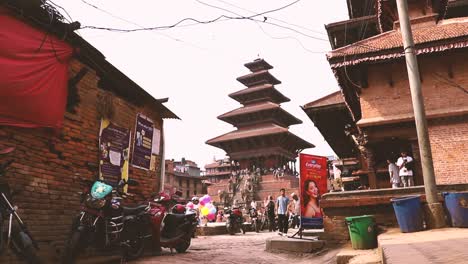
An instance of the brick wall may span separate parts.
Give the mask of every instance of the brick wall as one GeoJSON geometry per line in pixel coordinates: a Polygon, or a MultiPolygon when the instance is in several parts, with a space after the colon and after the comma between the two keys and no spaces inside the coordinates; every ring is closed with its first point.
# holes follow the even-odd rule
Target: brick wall
{"type": "MultiPolygon", "coordinates": [[[[14,157],[15,161],[12,165],[12,169],[5,175],[12,188],[24,190],[21,194],[14,198],[14,203],[20,207],[19,213],[28,225],[34,237],[43,244],[52,245],[62,245],[68,234],[72,220],[78,211],[79,199],[77,192],[81,190],[79,183],[81,179],[93,179],[97,175],[98,153],[98,137],[100,122],[96,107],[98,100],[105,92],[97,88],[98,77],[92,69],[77,85],[81,102],[76,109],[76,114],[67,113],[61,131],[56,135],[43,129],[28,129],[9,127],[0,127],[0,148],[7,146],[14,146],[17,150],[9,157],[14,157]]],[[[120,98],[112,96],[115,113],[111,120],[116,124],[131,129],[133,138],[136,114],[141,112],[152,119],[158,129],[162,127],[162,120],[158,114],[148,108],[138,107],[120,98]]],[[[146,171],[130,166],[129,177],[140,182],[139,187],[131,187],[128,191],[133,192],[139,191],[147,196],[159,188],[159,160],[156,165],[157,171],[146,171]]],[[[70,76],[74,76],[84,65],[74,59],[70,67],[70,76]]],[[[2,161],[10,158],[5,156],[2,161]]]]}
{"type": "Polygon", "coordinates": [[[462,183],[468,183],[468,176],[464,171],[464,167],[468,162],[468,117],[452,120],[441,120],[430,122],[429,133],[433,156],[437,184],[462,183]]]}
{"type": "MultiPolygon", "coordinates": [[[[426,113],[429,118],[429,134],[432,146],[432,151],[436,173],[437,183],[444,184],[464,183],[468,182],[468,178],[461,169],[462,164],[466,164],[467,143],[468,139],[467,132],[468,95],[462,90],[468,88],[468,75],[465,74],[468,69],[468,62],[465,58],[467,51],[456,51],[442,55],[418,56],[422,80],[422,84],[426,113]]],[[[377,64],[369,66],[369,87],[362,89],[360,100],[362,112],[362,121],[367,120],[381,121],[392,120],[398,120],[412,116],[413,112],[406,67],[404,60],[389,63],[377,64]]],[[[402,133],[403,129],[396,122],[392,125],[366,125],[365,130],[372,131],[373,135],[388,139],[394,137],[416,142],[414,136],[402,133]]],[[[415,159],[419,160],[418,146],[413,144],[415,159]]],[[[419,178],[422,174],[418,163],[417,174],[419,178]]],[[[417,184],[424,184],[418,178],[417,184]]],[[[416,135],[415,128],[412,128],[414,135],[416,135]]]]}
{"type": "MultiPolygon", "coordinates": [[[[468,70],[468,62],[465,58],[468,51],[460,51],[447,54],[444,58],[438,56],[424,57],[418,56],[423,81],[422,86],[426,109],[428,114],[434,111],[468,109],[468,96],[458,88],[448,84],[449,81],[464,87],[468,87],[468,75],[465,74],[468,70]]],[[[389,118],[396,115],[407,114],[413,113],[406,66],[402,59],[397,62],[381,64],[377,64],[369,66],[369,87],[363,89],[360,98],[362,113],[362,119],[380,117],[389,118]],[[393,87],[389,84],[393,82],[393,87]]]]}

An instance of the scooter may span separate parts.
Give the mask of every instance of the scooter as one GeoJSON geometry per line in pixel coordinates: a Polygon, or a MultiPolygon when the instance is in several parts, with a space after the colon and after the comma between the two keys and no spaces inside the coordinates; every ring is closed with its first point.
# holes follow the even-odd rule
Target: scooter
{"type": "Polygon", "coordinates": [[[232,210],[228,208],[224,208],[224,210],[226,218],[226,226],[227,230],[230,235],[234,235],[239,232],[242,231],[243,234],[245,234],[245,230],[243,226],[243,218],[241,210],[239,208],[234,207],[232,210]]]}
{"type": "MultiPolygon", "coordinates": [[[[37,243],[33,238],[25,224],[17,213],[18,207],[13,205],[10,200],[17,192],[10,190],[9,184],[2,179],[2,177],[7,170],[8,166],[14,161],[10,160],[1,165],[0,166],[0,243],[0,256],[5,248],[5,246],[10,247],[13,252],[21,259],[27,263],[34,264],[42,263],[38,257],[36,252],[39,248],[37,243]],[[3,233],[4,220],[8,219],[7,231],[3,233]]],[[[14,148],[9,148],[0,150],[0,155],[8,154],[14,151],[14,148]]]]}
{"type": "Polygon", "coordinates": [[[168,248],[172,251],[174,249],[179,253],[185,253],[190,246],[192,237],[195,232],[198,223],[196,213],[191,211],[187,211],[184,205],[177,203],[177,201],[174,197],[161,192],[150,203],[150,207],[149,213],[151,217],[153,240],[154,252],[156,255],[161,253],[161,247],[168,248]]]}

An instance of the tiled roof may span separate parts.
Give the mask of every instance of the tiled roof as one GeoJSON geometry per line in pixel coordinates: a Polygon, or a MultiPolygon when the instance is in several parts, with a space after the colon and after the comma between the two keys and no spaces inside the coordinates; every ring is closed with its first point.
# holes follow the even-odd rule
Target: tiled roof
{"type": "Polygon", "coordinates": [[[305,109],[319,107],[323,106],[339,104],[344,103],[344,99],[342,94],[341,91],[337,91],[328,95],[306,104],[303,108],[305,109]]]}
{"type": "MultiPolygon", "coordinates": [[[[332,51],[326,54],[333,69],[348,65],[354,65],[365,62],[373,62],[383,60],[398,58],[404,56],[401,32],[397,29],[355,43],[332,51]]],[[[436,24],[413,25],[413,36],[418,54],[437,52],[451,49],[468,47],[468,18],[454,18],[456,19],[443,20],[436,24]]]]}
{"type": "Polygon", "coordinates": [[[248,114],[256,113],[266,111],[271,114],[272,117],[277,120],[282,120],[285,122],[285,126],[288,126],[296,124],[300,124],[303,122],[282,108],[278,104],[270,102],[262,102],[256,104],[244,106],[224,114],[218,117],[219,119],[232,124],[236,125],[243,121],[233,120],[232,117],[241,117],[239,116],[247,117],[248,114]]]}
{"type": "Polygon", "coordinates": [[[257,72],[256,72],[245,75],[237,78],[237,80],[246,86],[250,87],[251,86],[268,83],[274,85],[279,84],[282,82],[277,79],[270,73],[266,70],[262,70],[257,72]]]}
{"type": "Polygon", "coordinates": [[[263,59],[257,59],[252,62],[250,62],[243,65],[253,72],[255,72],[261,70],[266,70],[274,68],[267,62],[263,59]]]}
{"type": "Polygon", "coordinates": [[[207,144],[211,144],[220,142],[233,140],[258,136],[283,133],[288,133],[288,129],[274,124],[269,124],[264,126],[259,127],[247,128],[233,131],[212,139],[207,141],[207,144]]]}
{"type": "Polygon", "coordinates": [[[245,95],[252,94],[262,91],[268,92],[268,95],[272,97],[272,101],[273,100],[278,103],[286,102],[290,101],[290,99],[277,90],[272,84],[262,84],[250,87],[232,93],[228,96],[236,100],[241,101],[240,98],[245,95]]]}
{"type": "Polygon", "coordinates": [[[214,168],[229,167],[231,167],[231,164],[229,163],[224,163],[220,164],[219,162],[216,162],[212,163],[205,165],[205,169],[214,168]]]}
{"type": "Polygon", "coordinates": [[[217,118],[221,119],[227,117],[235,116],[250,113],[257,112],[265,110],[273,109],[277,109],[280,108],[280,105],[270,102],[262,102],[255,104],[241,107],[221,115],[217,118]]]}
{"type": "Polygon", "coordinates": [[[229,94],[230,97],[246,94],[257,91],[270,89],[274,87],[273,86],[272,84],[260,84],[262,85],[258,85],[246,88],[236,92],[229,94]]]}

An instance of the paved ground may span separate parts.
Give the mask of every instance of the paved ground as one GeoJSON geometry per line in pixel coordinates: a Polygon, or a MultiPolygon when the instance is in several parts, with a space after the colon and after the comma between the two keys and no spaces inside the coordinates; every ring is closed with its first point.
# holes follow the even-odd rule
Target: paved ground
{"type": "Polygon", "coordinates": [[[379,244],[382,248],[386,264],[403,263],[412,263],[431,264],[446,263],[455,264],[468,263],[468,229],[456,228],[445,228],[441,229],[410,233],[401,233],[397,230],[393,230],[379,236],[379,244]]]}
{"type": "Polygon", "coordinates": [[[200,264],[205,263],[215,264],[220,263],[226,264],[245,263],[267,264],[276,263],[313,264],[314,263],[336,263],[335,256],[339,250],[337,249],[327,249],[315,254],[297,254],[275,253],[269,253],[265,251],[265,242],[267,238],[279,236],[275,233],[264,232],[259,234],[248,232],[244,235],[238,233],[234,236],[226,235],[199,237],[191,241],[192,245],[186,254],[172,254],[165,248],[163,256],[151,257],[147,257],[131,263],[163,263],[167,264],[194,263],[200,264]]]}

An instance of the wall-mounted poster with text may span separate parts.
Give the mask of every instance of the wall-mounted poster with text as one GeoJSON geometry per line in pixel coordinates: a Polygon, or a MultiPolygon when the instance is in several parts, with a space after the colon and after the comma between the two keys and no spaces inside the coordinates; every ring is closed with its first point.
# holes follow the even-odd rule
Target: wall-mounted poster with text
{"type": "Polygon", "coordinates": [[[102,119],[101,122],[99,138],[99,178],[113,184],[117,184],[122,179],[128,180],[129,153],[130,145],[130,130],[126,128],[120,127],[112,123],[107,119],[102,119]]]}
{"type": "Polygon", "coordinates": [[[132,166],[143,169],[149,170],[151,161],[153,133],[154,129],[152,120],[148,118],[141,114],[137,114],[136,121],[135,132],[135,136],[133,149],[132,162],[132,166]]]}
{"type": "Polygon", "coordinates": [[[320,201],[321,195],[327,192],[327,182],[328,172],[327,157],[315,156],[314,155],[300,154],[299,158],[300,162],[300,186],[301,216],[301,224],[304,229],[316,229],[323,228],[323,215],[322,210],[320,207],[320,201]]]}

